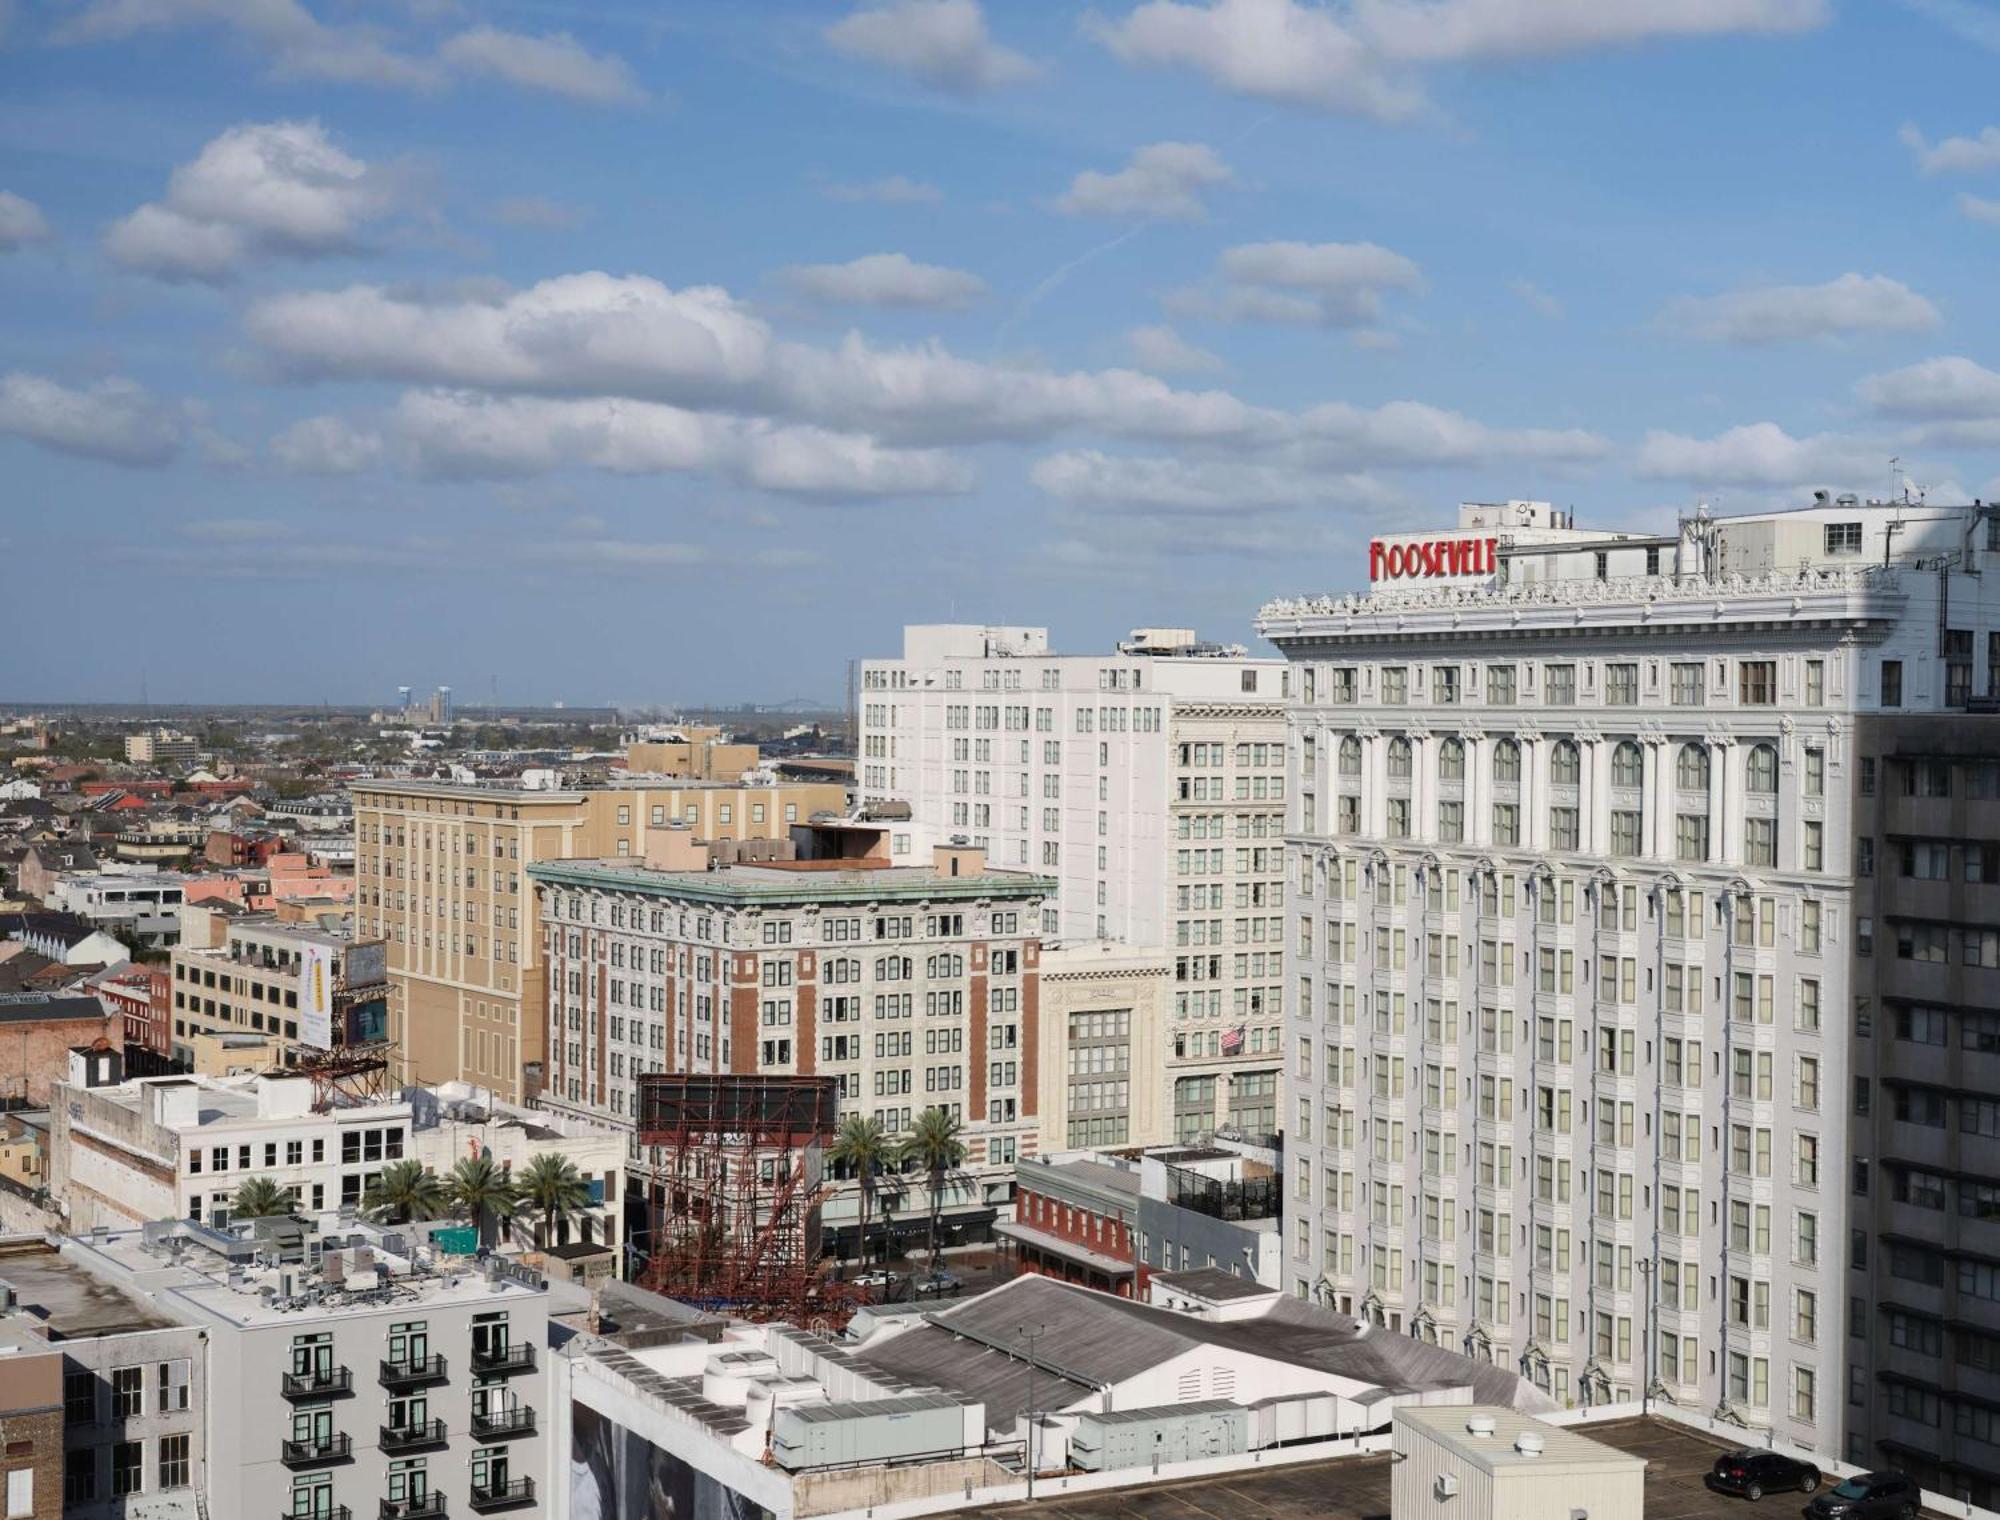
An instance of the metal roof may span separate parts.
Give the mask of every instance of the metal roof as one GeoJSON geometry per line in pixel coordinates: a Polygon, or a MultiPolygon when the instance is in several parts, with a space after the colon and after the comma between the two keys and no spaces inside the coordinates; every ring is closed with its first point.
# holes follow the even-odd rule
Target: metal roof
{"type": "Polygon", "coordinates": [[[960,1410],[965,1406],[961,1400],[942,1394],[912,1394],[892,1398],[783,1406],[789,1415],[803,1424],[836,1423],[874,1416],[905,1414],[933,1410],[960,1410]]]}

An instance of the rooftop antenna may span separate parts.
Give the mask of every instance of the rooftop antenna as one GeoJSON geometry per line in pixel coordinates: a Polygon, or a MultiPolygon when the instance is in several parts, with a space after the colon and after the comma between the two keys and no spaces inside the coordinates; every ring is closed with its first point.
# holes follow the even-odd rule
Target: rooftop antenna
{"type": "Polygon", "coordinates": [[[1900,456],[1890,456],[1888,463],[1891,469],[1893,482],[1895,487],[1895,496],[1901,498],[1906,496],[1907,488],[1906,478],[1900,464],[1900,456]]]}

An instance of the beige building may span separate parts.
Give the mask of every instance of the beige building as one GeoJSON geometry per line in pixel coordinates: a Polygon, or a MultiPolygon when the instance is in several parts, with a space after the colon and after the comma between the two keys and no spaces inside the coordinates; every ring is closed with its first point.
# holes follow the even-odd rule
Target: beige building
{"type": "Polygon", "coordinates": [[[133,764],[156,764],[193,761],[199,754],[198,740],[188,735],[161,728],[126,736],[124,743],[126,761],[133,764]]]}
{"type": "Polygon", "coordinates": [[[681,730],[678,736],[636,740],[627,745],[627,768],[632,773],[705,780],[736,781],[759,764],[759,750],[755,744],[726,742],[721,728],[697,727],[681,730]]]}
{"type": "Polygon", "coordinates": [[[634,776],[619,785],[596,789],[560,790],[386,779],[354,783],[357,933],[386,940],[390,987],[388,1027],[402,1081],[430,1084],[459,1080],[490,1088],[502,1101],[521,1102],[539,1088],[544,1057],[546,998],[529,863],[572,858],[645,856],[649,839],[685,830],[702,839],[782,839],[817,812],[844,808],[845,789],[833,784],[732,784],[634,776]]]}
{"type": "Polygon", "coordinates": [[[1041,959],[1041,1049],[1038,1069],[1039,1149],[1045,1154],[1079,1149],[1164,1143],[1174,1134],[1166,1068],[1157,1057],[1169,1022],[1171,954],[1158,950],[1138,950],[1108,941],[1044,947],[1041,959]]]}

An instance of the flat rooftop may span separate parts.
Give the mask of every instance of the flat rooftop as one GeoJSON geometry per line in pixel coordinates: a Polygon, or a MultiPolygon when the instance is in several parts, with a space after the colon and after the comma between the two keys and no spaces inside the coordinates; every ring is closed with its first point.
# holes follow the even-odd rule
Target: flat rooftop
{"type": "MultiPolygon", "coordinates": [[[[1094,1493],[1052,1494],[1032,1501],[959,1511],[967,1517],[1032,1517],[1036,1520],[1215,1520],[1226,1515],[1241,1520],[1390,1520],[1391,1457],[1383,1453],[1274,1467],[1254,1466],[1217,1476],[1094,1493]]],[[[1732,1446],[1665,1419],[1645,1417],[1575,1427],[1591,1439],[1646,1459],[1643,1520],[1742,1520],[1754,1508],[1738,1498],[1710,1491],[1702,1480],[1717,1457],[1732,1446]]],[[[1783,1514],[1796,1514],[1796,1505],[1779,1507],[1783,1514]]]]}
{"type": "Polygon", "coordinates": [[[38,1321],[54,1339],[74,1340],[167,1327],[175,1322],[157,1313],[143,1297],[96,1277],[42,1241],[0,1242],[0,1280],[14,1289],[18,1300],[17,1315],[38,1321]]]}
{"type": "Polygon", "coordinates": [[[1056,880],[1023,871],[988,869],[979,873],[955,876],[932,866],[829,867],[825,862],[735,864],[711,870],[660,870],[628,857],[537,862],[528,869],[533,879],[577,886],[602,886],[620,890],[647,890],[720,903],[854,899],[866,901],[911,900],[948,897],[1051,896],[1057,890],[1056,880]]]}

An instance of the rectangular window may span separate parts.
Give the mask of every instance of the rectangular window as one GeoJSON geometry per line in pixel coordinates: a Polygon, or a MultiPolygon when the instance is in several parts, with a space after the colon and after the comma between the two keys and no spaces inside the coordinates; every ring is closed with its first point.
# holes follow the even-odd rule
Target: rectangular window
{"type": "Polygon", "coordinates": [[[1879,705],[1885,708],[1901,707],[1903,699],[1903,673],[1901,660],[1885,660],[1881,664],[1879,705]]]}
{"type": "Polygon", "coordinates": [[[1754,706],[1768,706],[1776,703],[1776,662],[1767,660],[1744,660],[1739,662],[1738,705],[1754,706]]]}
{"type": "Polygon", "coordinates": [[[190,1437],[187,1433],[159,1437],[157,1459],[157,1487],[163,1490],[188,1487],[191,1474],[190,1437]]]}
{"type": "Polygon", "coordinates": [[[1637,705],[1639,693],[1638,668],[1637,663],[1609,663],[1605,669],[1605,701],[1607,705],[1637,705]]]}
{"type": "Polygon", "coordinates": [[[1674,663],[1671,668],[1670,700],[1674,706],[1702,706],[1705,702],[1705,664],[1699,661],[1674,663]]]}

